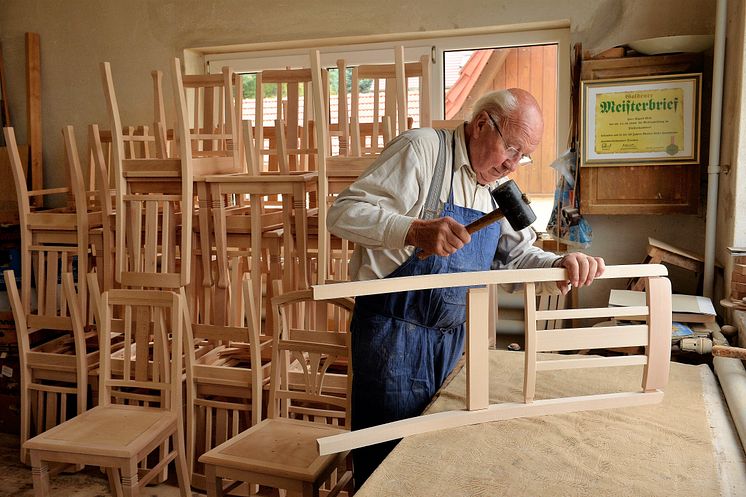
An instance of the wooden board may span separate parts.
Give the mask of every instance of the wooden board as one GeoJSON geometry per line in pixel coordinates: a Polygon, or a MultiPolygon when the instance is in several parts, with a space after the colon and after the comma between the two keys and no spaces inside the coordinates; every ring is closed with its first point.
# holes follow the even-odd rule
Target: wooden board
{"type": "Polygon", "coordinates": [[[31,158],[30,166],[31,184],[31,190],[43,190],[42,136],[41,97],[41,72],[40,49],[40,38],[38,33],[26,32],[26,83],[28,136],[31,158]]]}

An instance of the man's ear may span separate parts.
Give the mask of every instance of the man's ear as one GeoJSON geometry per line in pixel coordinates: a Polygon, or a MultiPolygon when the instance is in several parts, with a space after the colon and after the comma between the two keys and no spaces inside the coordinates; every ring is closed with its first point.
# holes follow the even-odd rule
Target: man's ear
{"type": "Polygon", "coordinates": [[[486,111],[481,111],[474,119],[474,128],[473,132],[477,135],[480,135],[486,132],[490,127],[489,119],[487,115],[486,111]]]}

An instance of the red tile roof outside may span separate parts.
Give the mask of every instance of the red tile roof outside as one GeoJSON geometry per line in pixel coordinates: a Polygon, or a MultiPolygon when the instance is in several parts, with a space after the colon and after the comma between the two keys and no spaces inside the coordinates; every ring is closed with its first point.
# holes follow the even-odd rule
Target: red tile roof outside
{"type": "MultiPolygon", "coordinates": [[[[360,122],[373,122],[374,100],[374,92],[359,94],[359,108],[360,122]]],[[[263,126],[274,126],[274,122],[277,118],[277,103],[276,98],[265,98],[263,102],[263,126]]],[[[408,90],[408,115],[414,119],[414,127],[419,127],[419,89],[415,87],[408,90]]],[[[244,120],[248,119],[255,120],[255,99],[244,99],[242,117],[244,120]]],[[[336,123],[338,114],[338,100],[336,95],[330,96],[332,123],[336,123]]],[[[379,97],[379,118],[384,116],[385,109],[385,99],[384,92],[381,91],[379,97]]],[[[299,121],[303,120],[303,102],[301,102],[299,112],[299,121]]],[[[350,106],[350,97],[348,94],[348,110],[350,106]]]]}
{"type": "Polygon", "coordinates": [[[445,100],[445,119],[453,119],[462,108],[464,103],[471,92],[481,73],[493,53],[492,49],[474,51],[460,70],[459,77],[450,88],[446,91],[445,100]]]}

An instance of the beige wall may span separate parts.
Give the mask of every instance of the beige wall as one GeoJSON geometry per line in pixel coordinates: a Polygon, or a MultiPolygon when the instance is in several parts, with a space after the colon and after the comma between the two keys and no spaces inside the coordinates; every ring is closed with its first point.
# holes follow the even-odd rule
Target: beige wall
{"type": "MultiPolygon", "coordinates": [[[[62,184],[60,129],[67,123],[75,125],[81,137],[85,126],[92,122],[107,123],[97,63],[106,60],[111,62],[124,123],[137,123],[152,120],[151,69],[160,68],[166,73],[166,86],[170,91],[169,62],[186,48],[312,38],[462,28],[565,19],[571,20],[573,41],[582,42],[585,48],[606,48],[632,40],[663,35],[713,33],[715,0],[429,0],[353,2],[346,0],[306,1],[279,0],[272,2],[246,1],[166,0],[85,1],[3,0],[0,4],[0,31],[12,111],[20,142],[25,140],[24,65],[24,32],[33,31],[41,34],[44,143],[46,182],[50,187],[62,184]]],[[[607,258],[613,264],[641,261],[648,235],[691,250],[704,250],[704,216],[591,216],[595,240],[591,251],[607,258]]]]}

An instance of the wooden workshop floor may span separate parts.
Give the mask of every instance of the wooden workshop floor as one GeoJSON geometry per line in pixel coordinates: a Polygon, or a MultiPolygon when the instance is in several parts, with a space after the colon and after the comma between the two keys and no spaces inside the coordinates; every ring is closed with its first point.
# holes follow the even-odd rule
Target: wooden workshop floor
{"type": "MultiPolygon", "coordinates": [[[[0,497],[34,497],[30,467],[21,464],[19,460],[19,436],[0,433],[0,497]]],[[[79,473],[56,475],[50,478],[52,497],[99,497],[111,495],[109,491],[106,476],[98,468],[88,467],[79,473]]],[[[175,471],[170,471],[171,478],[164,484],[147,487],[142,497],[178,497],[179,493],[175,480],[175,471]]],[[[192,491],[194,497],[204,496],[204,494],[192,491]]]]}

